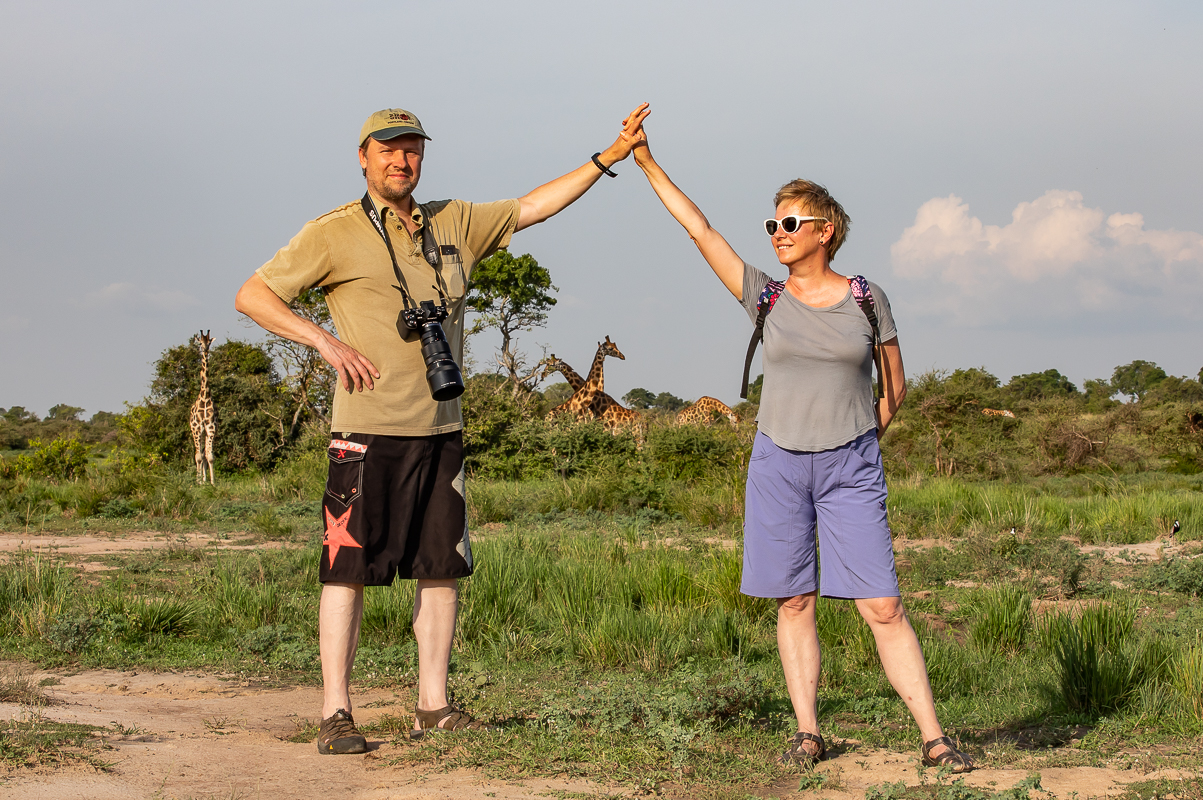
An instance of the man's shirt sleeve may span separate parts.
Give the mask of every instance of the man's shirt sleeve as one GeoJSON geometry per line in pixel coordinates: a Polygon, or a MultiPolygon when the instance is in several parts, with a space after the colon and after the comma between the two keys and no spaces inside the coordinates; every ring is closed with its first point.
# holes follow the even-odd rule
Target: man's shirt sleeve
{"type": "Polygon", "coordinates": [[[298,296],[309,289],[330,282],[333,267],[329,245],[319,222],[313,221],[306,224],[296,236],[269,261],[257,270],[256,274],[286,303],[290,303],[298,296]]]}
{"type": "Polygon", "coordinates": [[[472,255],[472,263],[468,266],[473,266],[499,249],[508,246],[520,214],[520,202],[516,199],[483,203],[463,203],[463,217],[464,241],[466,248],[472,255]]]}

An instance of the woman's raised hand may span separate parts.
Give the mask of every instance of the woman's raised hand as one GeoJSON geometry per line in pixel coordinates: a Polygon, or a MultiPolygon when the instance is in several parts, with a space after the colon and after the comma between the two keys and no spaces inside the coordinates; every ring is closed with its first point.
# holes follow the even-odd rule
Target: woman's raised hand
{"type": "Polygon", "coordinates": [[[638,132],[644,118],[650,113],[646,102],[631,112],[623,122],[623,129],[612,145],[601,154],[603,163],[610,165],[624,160],[630,155],[635,142],[633,138],[627,134],[628,127],[638,132]]]}
{"type": "Polygon", "coordinates": [[[650,112],[649,103],[643,103],[624,119],[622,125],[622,130],[619,137],[628,148],[628,152],[634,152],[636,164],[641,164],[649,155],[647,136],[642,124],[650,112]]]}

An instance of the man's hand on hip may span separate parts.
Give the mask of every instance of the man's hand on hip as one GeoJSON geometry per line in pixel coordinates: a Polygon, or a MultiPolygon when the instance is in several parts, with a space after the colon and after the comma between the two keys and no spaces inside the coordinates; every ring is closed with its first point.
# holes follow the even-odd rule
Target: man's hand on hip
{"type": "Polygon", "coordinates": [[[276,335],[317,349],[322,358],[337,371],[341,386],[348,391],[374,388],[373,378],[380,378],[380,373],[367,358],[323,328],[295,314],[288,306],[263,280],[258,274],[254,274],[241,287],[235,299],[236,310],[246,315],[263,328],[276,335]]]}

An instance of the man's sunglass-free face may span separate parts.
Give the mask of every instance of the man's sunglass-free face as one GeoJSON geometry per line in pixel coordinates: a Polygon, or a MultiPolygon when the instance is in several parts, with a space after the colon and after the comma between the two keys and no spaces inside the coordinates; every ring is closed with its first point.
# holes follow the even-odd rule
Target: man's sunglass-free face
{"type": "Polygon", "coordinates": [[[779,220],[775,219],[769,219],[765,220],[764,224],[766,231],[770,236],[775,234],[779,226],[785,233],[790,234],[794,233],[801,227],[802,223],[812,221],[821,220],[827,222],[826,218],[810,216],[789,215],[779,220]]]}

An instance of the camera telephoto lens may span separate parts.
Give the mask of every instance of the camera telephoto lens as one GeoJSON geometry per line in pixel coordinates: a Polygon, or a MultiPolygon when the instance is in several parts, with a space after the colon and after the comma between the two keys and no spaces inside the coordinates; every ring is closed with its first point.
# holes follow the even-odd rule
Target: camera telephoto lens
{"type": "Polygon", "coordinates": [[[463,394],[465,388],[460,370],[455,362],[441,326],[438,322],[431,321],[423,325],[421,334],[422,352],[427,368],[427,379],[433,398],[437,401],[453,400],[463,394]]]}

